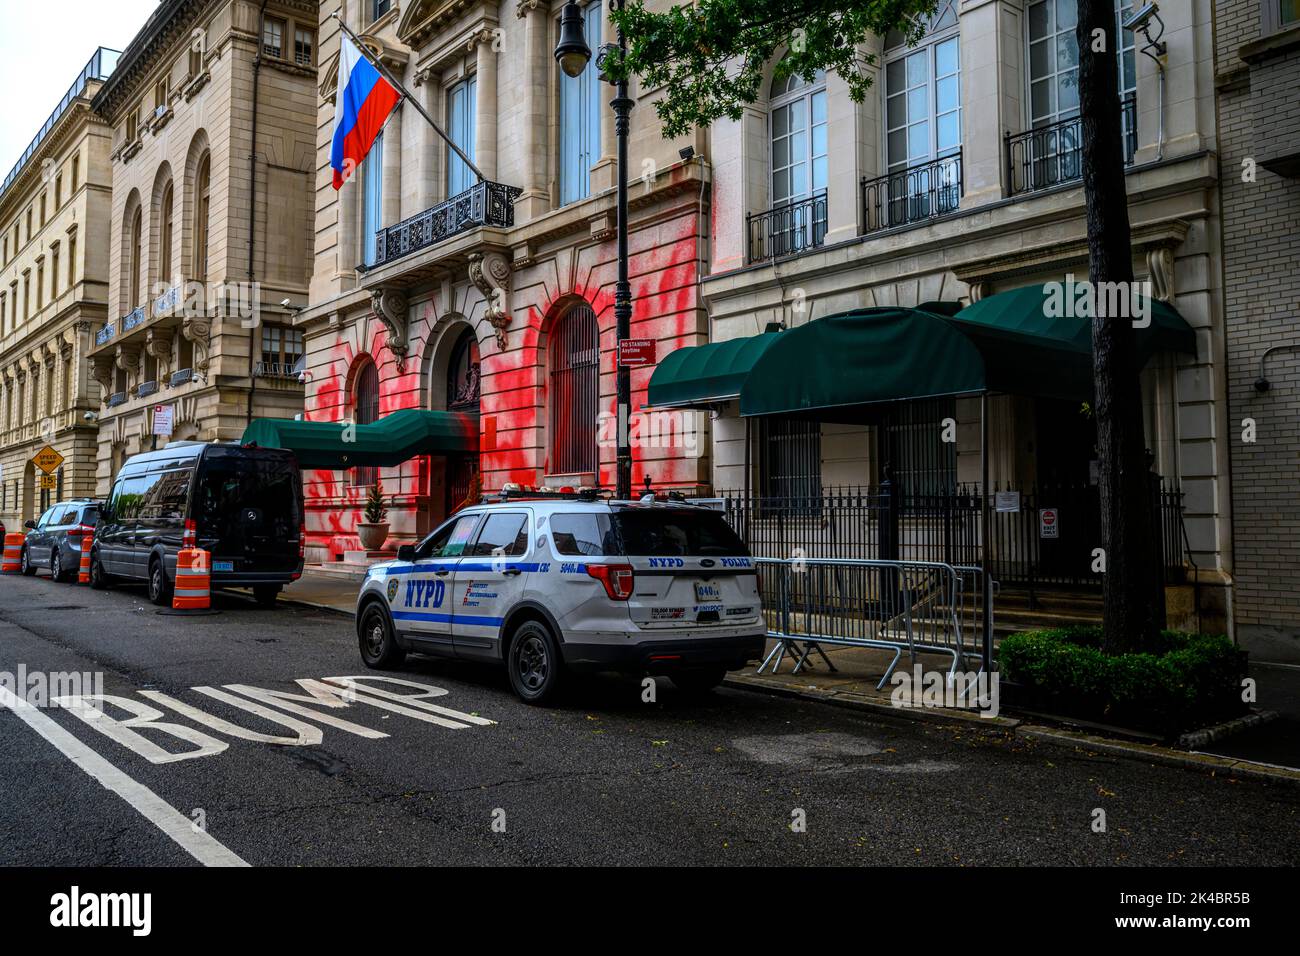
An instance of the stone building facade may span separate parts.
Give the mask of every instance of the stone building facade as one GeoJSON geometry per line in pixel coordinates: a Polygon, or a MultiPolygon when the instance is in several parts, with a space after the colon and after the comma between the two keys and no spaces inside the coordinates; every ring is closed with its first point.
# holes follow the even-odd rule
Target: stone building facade
{"type": "MultiPolygon", "coordinates": [[[[1088,264],[1076,89],[1075,0],[942,0],[919,43],[909,47],[892,35],[871,45],[873,84],[864,103],[854,104],[839,77],[766,83],[763,100],[711,128],[710,155],[715,171],[710,267],[701,288],[714,342],[759,334],[772,324],[790,328],[850,309],[946,302],[959,307],[1021,286],[1087,278],[1088,264]]],[[[1120,76],[1134,270],[1195,330],[1195,355],[1158,354],[1142,373],[1147,435],[1154,472],[1183,490],[1182,521],[1168,531],[1197,594],[1206,629],[1231,627],[1232,540],[1228,483],[1231,437],[1227,404],[1223,277],[1221,271],[1212,7],[1208,2],[1163,3],[1150,32],[1165,48],[1146,56],[1142,33],[1120,28],[1114,57],[1120,76]]],[[[875,424],[748,422],[733,402],[719,409],[713,428],[712,480],[716,489],[761,489],[775,497],[801,489],[874,486],[886,476],[882,440],[920,449],[927,480],[968,488],[981,483],[979,399],[956,398],[875,424]],[[940,425],[949,416],[957,421],[955,444],[941,444],[940,425]]],[[[1038,505],[1094,481],[1088,408],[1013,394],[994,394],[988,398],[990,488],[1039,493],[1038,505]]],[[[1117,24],[1135,5],[1116,0],[1117,24]]],[[[1175,622],[1196,626],[1188,606],[1175,622]]],[[[1061,505],[1062,524],[1077,519],[1061,505]]]]}
{"type": "Polygon", "coordinates": [[[93,414],[99,410],[99,388],[89,375],[93,331],[104,322],[108,300],[111,131],[89,107],[116,62],[117,52],[101,48],[96,51],[0,189],[0,523],[13,532],[58,500],[94,494],[96,430],[93,414]],[[65,458],[50,490],[39,488],[41,472],[32,465],[32,457],[48,444],[65,458]]]}
{"type": "MultiPolygon", "coordinates": [[[[505,484],[614,485],[615,145],[611,87],[597,81],[594,64],[578,79],[562,78],[553,56],[561,3],[542,0],[484,0],[459,3],[373,0],[343,6],[347,23],[463,148],[484,174],[481,185],[408,102],[389,119],[379,144],[339,192],[332,189],[329,157],[335,107],[339,2],[321,3],[322,70],[317,128],[315,261],[309,306],[296,321],[306,333],[308,376],[305,416],[312,421],[370,422],[400,408],[459,409],[478,414],[480,451],[470,456],[421,455],[393,468],[308,473],[308,560],[333,560],[358,547],[355,529],[366,494],[377,480],[390,502],[390,547],[423,536],[477,484],[490,491],[505,484]]],[[[705,340],[705,312],[698,296],[698,277],[707,254],[708,166],[702,161],[704,136],[664,140],[653,107],[655,91],[635,90],[631,126],[630,270],[634,303],[632,337],[654,339],[658,355],[705,340]]],[[[686,435],[638,443],[632,484],[693,489],[709,481],[708,451],[691,421],[686,435]]],[[[598,2],[583,7],[588,40],[593,49],[613,33],[598,2]]],[[[651,368],[632,370],[634,432],[643,425],[640,409],[651,368]]]]}
{"type": "Polygon", "coordinates": [[[99,415],[97,490],[104,495],[124,459],[155,444],[154,406],[172,407],[172,440],[238,440],[252,416],[292,416],[301,411],[302,389],[296,377],[302,341],[292,328],[293,311],[305,305],[312,250],[311,172],[315,114],[317,5],[306,0],[276,0],[264,5],[242,0],[163,0],[123,54],[114,75],[95,98],[94,109],[112,129],[112,211],[108,245],[108,320],[95,331],[91,358],[104,403],[99,415]]]}
{"type": "Polygon", "coordinates": [[[1235,615],[1238,637],[1269,659],[1300,662],[1300,381],[1300,92],[1300,4],[1283,0],[1220,0],[1216,1],[1215,76],[1219,130],[1225,309],[1235,571],[1235,615]]]}

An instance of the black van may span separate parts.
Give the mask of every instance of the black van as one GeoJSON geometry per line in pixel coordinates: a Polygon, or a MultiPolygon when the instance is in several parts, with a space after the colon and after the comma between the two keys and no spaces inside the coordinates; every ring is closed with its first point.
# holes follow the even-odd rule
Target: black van
{"type": "Polygon", "coordinates": [[[90,562],[91,586],[104,589],[115,580],[147,582],[150,601],[159,605],[169,605],[179,549],[186,546],[202,548],[210,553],[212,587],[251,587],[259,604],[272,604],[283,585],[301,577],[304,549],[302,476],[294,454],[284,450],[216,443],[174,442],[159,450],[133,455],[120,469],[95,530],[90,562]]]}

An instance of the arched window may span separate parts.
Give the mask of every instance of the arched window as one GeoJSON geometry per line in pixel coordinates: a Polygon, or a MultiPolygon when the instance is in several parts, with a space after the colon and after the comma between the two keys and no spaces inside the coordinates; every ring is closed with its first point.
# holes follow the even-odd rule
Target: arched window
{"type": "Polygon", "coordinates": [[[773,254],[782,255],[821,245],[827,229],[828,124],[825,72],[817,71],[812,84],[794,75],[775,80],[771,87],[770,120],[772,221],[773,254]]]}
{"type": "Polygon", "coordinates": [[[472,330],[466,329],[454,346],[448,366],[446,406],[449,410],[477,409],[479,405],[480,391],[480,361],[478,343],[472,330]]]}
{"type": "Polygon", "coordinates": [[[142,209],[138,206],[132,219],[130,234],[130,258],[128,304],[129,310],[133,310],[141,304],[141,254],[142,232],[142,209]]]}
{"type": "Polygon", "coordinates": [[[210,198],[210,153],[205,153],[200,159],[197,169],[195,184],[195,199],[192,280],[199,282],[206,282],[207,270],[210,198]]]}
{"type": "Polygon", "coordinates": [[[157,277],[159,282],[170,286],[172,278],[173,204],[173,189],[172,184],[168,183],[165,188],[160,206],[159,249],[159,269],[157,277]]]}
{"type": "MultiPolygon", "coordinates": [[[[376,365],[371,361],[367,361],[357,374],[354,385],[355,425],[371,424],[379,419],[379,381],[376,365]]],[[[367,486],[375,484],[377,480],[377,469],[372,467],[358,467],[353,469],[352,484],[356,486],[367,486]]]]}
{"type": "Polygon", "coordinates": [[[594,474],[598,472],[597,422],[599,403],[599,330],[595,315],[590,306],[584,303],[573,308],[555,323],[551,331],[549,349],[550,383],[550,472],[554,474],[594,474]]]}

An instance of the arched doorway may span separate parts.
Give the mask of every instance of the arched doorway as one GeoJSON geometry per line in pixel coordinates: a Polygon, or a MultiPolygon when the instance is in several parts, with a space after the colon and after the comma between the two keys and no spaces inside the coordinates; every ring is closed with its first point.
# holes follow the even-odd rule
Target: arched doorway
{"type": "Polygon", "coordinates": [[[28,461],[25,465],[21,484],[20,525],[25,521],[33,520],[37,517],[35,487],[36,483],[35,468],[32,462],[28,461]]]}
{"type": "MultiPolygon", "coordinates": [[[[378,372],[374,362],[367,359],[356,375],[354,387],[354,421],[356,425],[371,424],[379,420],[379,383],[378,372]]],[[[353,471],[352,483],[353,487],[370,487],[378,481],[378,469],[373,467],[355,467],[353,471]]]]}
{"type": "MultiPolygon", "coordinates": [[[[448,360],[445,389],[445,406],[447,410],[478,414],[480,403],[480,356],[478,342],[472,329],[465,328],[454,343],[448,360]]],[[[468,497],[479,472],[479,456],[475,454],[448,456],[447,463],[445,513],[449,513],[468,497]]]]}

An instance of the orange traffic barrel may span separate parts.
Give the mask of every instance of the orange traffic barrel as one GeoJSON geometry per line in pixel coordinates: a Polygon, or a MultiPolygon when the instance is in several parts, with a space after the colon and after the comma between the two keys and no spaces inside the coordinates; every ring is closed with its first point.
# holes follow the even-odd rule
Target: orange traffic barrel
{"type": "Polygon", "coordinates": [[[210,566],[209,553],[203,549],[191,548],[183,548],[178,552],[175,585],[172,605],[174,610],[201,610],[210,608],[210,566]]]}
{"type": "Polygon", "coordinates": [[[0,566],[0,573],[16,573],[21,571],[21,549],[26,536],[20,533],[7,533],[4,538],[3,562],[0,566]]]}
{"type": "Polygon", "coordinates": [[[90,581],[90,544],[83,538],[78,578],[78,584],[88,584],[90,581]]]}

